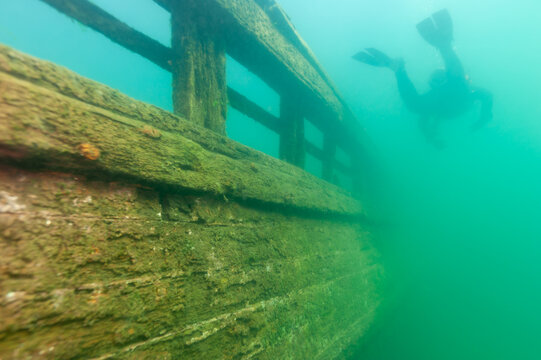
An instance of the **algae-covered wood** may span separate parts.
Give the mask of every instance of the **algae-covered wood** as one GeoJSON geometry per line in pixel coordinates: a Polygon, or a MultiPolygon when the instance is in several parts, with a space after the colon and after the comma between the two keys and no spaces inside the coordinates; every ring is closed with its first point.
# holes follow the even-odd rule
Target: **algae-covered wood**
{"type": "MultiPolygon", "coordinates": [[[[218,15],[225,39],[227,53],[271,86],[275,91],[284,96],[293,92],[300,94],[303,113],[323,131],[340,141],[340,145],[350,152],[364,151],[366,145],[364,132],[311,52],[289,22],[284,19],[280,9],[277,14],[275,8],[277,4],[269,6],[269,2],[248,0],[201,0],[200,4],[218,15]]],[[[154,0],[168,10],[173,8],[174,0],[154,0]]]]}
{"type": "Polygon", "coordinates": [[[133,184],[92,180],[68,174],[47,172],[36,173],[0,166],[0,318],[0,358],[70,359],[75,358],[177,359],[181,358],[210,359],[250,358],[269,359],[289,358],[302,359],[334,358],[343,349],[366,332],[380,300],[378,290],[381,268],[367,232],[348,222],[298,216],[248,207],[207,196],[161,192],[133,184]]]}
{"type": "Polygon", "coordinates": [[[205,127],[214,131],[221,135],[225,135],[227,106],[226,63],[225,43],[221,35],[222,30],[219,24],[220,19],[216,17],[214,13],[200,4],[198,0],[177,0],[173,5],[171,14],[172,32],[172,48],[173,100],[174,112],[189,121],[205,127]]]}
{"type": "MultiPolygon", "coordinates": [[[[191,2],[206,10],[207,15],[203,22],[210,20],[218,41],[227,40],[226,50],[241,63],[262,78],[281,94],[289,93],[293,90],[304,94],[305,112],[314,122],[330,135],[340,139],[340,144],[355,152],[359,151],[361,146],[367,146],[367,137],[356,139],[363,132],[353,115],[341,98],[333,84],[322,68],[309,48],[296,31],[281,8],[272,0],[208,0],[190,1],[154,0],[168,10],[180,14],[189,14],[191,9],[185,4],[191,2]]],[[[63,0],[42,0],[61,12],[102,33],[113,41],[149,59],[166,70],[171,71],[174,54],[172,50],[130,27],[86,0],[78,0],[74,2],[63,0]]],[[[182,48],[184,42],[190,38],[181,36],[179,40],[173,40],[173,44],[182,50],[190,51],[190,47],[182,48]]],[[[178,106],[181,112],[187,105],[180,103],[178,106]]],[[[173,14],[173,24],[178,23],[175,19],[177,15],[173,14]]],[[[183,71],[188,71],[192,66],[188,65],[183,71]]],[[[185,113],[190,114],[192,110],[188,109],[185,113]]]]}
{"type": "Polygon", "coordinates": [[[145,182],[166,184],[170,186],[283,205],[291,204],[308,210],[337,212],[358,215],[362,214],[362,207],[344,191],[296,168],[222,137],[157,108],[131,99],[107,87],[83,78],[52,64],[28,57],[3,45],[0,50],[0,144],[16,154],[16,158],[59,169],[63,168],[87,172],[100,170],[119,175],[138,178],[145,182]],[[94,161],[81,157],[81,144],[88,144],[100,150],[100,157],[94,161]],[[159,137],[150,137],[146,128],[149,124],[158,128],[159,137]]]}
{"type": "Polygon", "coordinates": [[[111,359],[339,359],[349,346],[367,333],[381,301],[382,267],[366,224],[362,222],[363,208],[344,191],[279,160],[274,159],[150,105],[135,100],[57,66],[0,45],[0,254],[0,359],[111,359]]]}

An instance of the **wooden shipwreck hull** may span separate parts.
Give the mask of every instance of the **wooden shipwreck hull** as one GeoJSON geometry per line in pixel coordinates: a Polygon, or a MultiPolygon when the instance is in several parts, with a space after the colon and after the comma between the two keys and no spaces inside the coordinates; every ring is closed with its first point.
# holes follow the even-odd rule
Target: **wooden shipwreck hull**
{"type": "Polygon", "coordinates": [[[0,359],[328,359],[343,358],[347,348],[362,339],[374,319],[381,297],[382,268],[360,205],[346,191],[313,176],[298,167],[263,154],[176,115],[144,103],[50,63],[26,55],[5,46],[0,46],[0,359]]]}

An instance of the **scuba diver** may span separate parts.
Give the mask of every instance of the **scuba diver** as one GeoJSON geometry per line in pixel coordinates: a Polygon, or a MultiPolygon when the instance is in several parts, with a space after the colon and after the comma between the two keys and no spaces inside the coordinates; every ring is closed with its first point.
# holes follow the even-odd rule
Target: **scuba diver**
{"type": "Polygon", "coordinates": [[[369,48],[354,55],[353,58],[359,61],[372,66],[388,68],[394,71],[396,78],[400,95],[406,106],[409,110],[419,115],[419,126],[427,141],[438,148],[445,146],[438,137],[438,129],[441,119],[456,117],[465,113],[477,102],[481,103],[480,118],[472,125],[472,130],[476,130],[482,127],[492,119],[492,96],[489,91],[471,86],[469,80],[461,63],[452,46],[453,36],[453,27],[452,20],[448,11],[444,9],[437,12],[417,25],[420,35],[431,45],[438,49],[445,63],[445,69],[436,70],[432,75],[429,82],[431,90],[424,94],[419,94],[406,72],[404,60],[399,58],[393,59],[377,49],[369,48]]]}

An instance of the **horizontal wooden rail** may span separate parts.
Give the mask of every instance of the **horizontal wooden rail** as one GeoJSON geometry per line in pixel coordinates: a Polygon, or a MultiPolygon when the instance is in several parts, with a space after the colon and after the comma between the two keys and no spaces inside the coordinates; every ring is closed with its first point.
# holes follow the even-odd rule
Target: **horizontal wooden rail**
{"type": "MultiPolygon", "coordinates": [[[[323,132],[335,140],[336,144],[350,154],[363,152],[362,147],[368,143],[364,130],[357,121],[319,65],[307,47],[289,22],[281,18],[285,16],[273,10],[277,3],[268,1],[238,0],[200,0],[201,6],[205,6],[218,13],[226,42],[227,53],[260,78],[281,95],[294,91],[302,96],[306,118],[323,132]]],[[[173,0],[153,0],[167,10],[171,10],[173,0]]]]}
{"type": "MultiPolygon", "coordinates": [[[[307,140],[305,142],[305,148],[307,153],[319,160],[324,161],[325,161],[326,157],[326,155],[322,149],[318,148],[318,147],[307,140]]],[[[353,173],[352,172],[351,168],[340,162],[336,160],[333,160],[333,167],[343,173],[347,175],[351,175],[353,173]]]]}
{"type": "MultiPolygon", "coordinates": [[[[146,58],[167,71],[171,71],[171,61],[173,57],[171,48],[165,46],[125,24],[118,19],[104,11],[100,8],[86,0],[41,0],[62,13],[92,28],[118,44],[146,58]]],[[[233,89],[228,87],[228,94],[231,106],[275,132],[280,133],[281,128],[279,119],[273,116],[245,97],[233,89]]],[[[162,2],[156,1],[162,5],[162,2]]]]}
{"type": "Polygon", "coordinates": [[[86,0],[41,0],[62,13],[101,33],[113,41],[126,48],[141,55],[166,70],[171,71],[171,66],[170,61],[172,58],[171,49],[163,45],[157,41],[132,28],[92,3],[86,0]]]}
{"type": "MultiPolygon", "coordinates": [[[[233,89],[228,87],[228,99],[232,107],[271,130],[279,134],[283,131],[283,124],[281,124],[281,119],[272,115],[233,89]]],[[[324,151],[305,139],[305,148],[307,153],[319,160],[325,161],[327,155],[326,155],[324,151]]],[[[332,163],[334,168],[345,174],[349,175],[352,173],[351,168],[336,160],[333,160],[332,163]]]]}
{"type": "MultiPolygon", "coordinates": [[[[361,142],[358,135],[363,133],[350,111],[339,96],[334,86],[302,39],[298,34],[281,8],[274,6],[275,0],[201,0],[206,6],[210,6],[224,15],[224,31],[226,36],[228,53],[281,94],[289,92],[294,89],[300,94],[306,117],[328,137],[353,157],[361,152],[361,142]],[[255,25],[254,19],[260,21],[268,36],[263,36],[255,25]],[[250,13],[255,19],[249,18],[250,13]]],[[[134,29],[87,0],[41,0],[66,15],[99,32],[118,44],[144,57],[167,71],[171,71],[173,54],[172,49],[134,29]]],[[[282,134],[284,127],[281,119],[272,115],[233,89],[228,86],[229,105],[278,134],[282,134]]],[[[306,152],[322,161],[326,161],[327,157],[321,149],[306,141],[306,152]]],[[[332,166],[345,174],[353,175],[353,169],[333,159],[332,166]]],[[[170,12],[172,0],[154,0],[158,4],[170,12]]]]}
{"type": "MultiPolygon", "coordinates": [[[[228,99],[231,106],[240,112],[256,121],[271,130],[279,134],[280,134],[283,129],[283,125],[280,118],[274,116],[263,109],[233,89],[228,87],[228,99]]],[[[326,155],[324,151],[305,139],[305,148],[307,153],[319,160],[325,161],[326,155]]],[[[333,167],[345,174],[349,175],[352,173],[351,168],[336,160],[333,160],[333,167]]]]}
{"type": "Polygon", "coordinates": [[[247,116],[258,122],[269,129],[279,134],[283,131],[283,124],[281,123],[281,119],[272,115],[250,100],[230,87],[228,87],[228,100],[231,106],[247,116]]]}
{"type": "Polygon", "coordinates": [[[291,206],[319,212],[329,212],[359,216],[363,211],[360,204],[350,197],[347,191],[334,187],[296,167],[242,145],[158,108],[132,99],[108,87],[77,75],[59,66],[33,58],[0,44],[0,106],[2,113],[0,124],[0,148],[4,157],[38,166],[64,171],[109,175],[115,178],[139,179],[144,183],[160,184],[177,189],[184,189],[285,206],[291,206]],[[182,128],[181,132],[168,126],[175,122],[182,128]]]}
{"type": "Polygon", "coordinates": [[[152,0],[159,5],[165,10],[170,12],[171,10],[171,5],[169,1],[165,0],[152,0]]]}
{"type": "MultiPolygon", "coordinates": [[[[315,56],[307,44],[300,36],[291,22],[287,15],[275,0],[254,0],[266,14],[272,22],[273,26],[306,58],[318,73],[333,90],[338,98],[339,97],[338,93],[332,82],[317,60],[315,56]]],[[[152,0],[167,11],[171,11],[171,7],[170,0],[152,0]]]]}
{"type": "Polygon", "coordinates": [[[337,98],[340,98],[338,92],[330,78],[319,63],[317,59],[309,47],[296,30],[294,26],[285,12],[276,2],[276,0],[254,0],[263,10],[272,22],[273,26],[306,58],[318,73],[333,90],[337,98]]]}

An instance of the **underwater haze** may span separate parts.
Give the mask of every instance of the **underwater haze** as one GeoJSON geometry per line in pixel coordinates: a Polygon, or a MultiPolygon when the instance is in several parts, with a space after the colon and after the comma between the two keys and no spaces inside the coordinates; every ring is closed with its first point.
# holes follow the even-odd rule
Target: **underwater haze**
{"type": "Polygon", "coordinates": [[[378,160],[383,175],[370,191],[377,194],[371,213],[383,222],[379,243],[385,254],[394,289],[393,302],[366,347],[356,358],[363,359],[541,359],[541,66],[540,22],[541,2],[534,0],[505,1],[501,0],[391,0],[369,1],[281,0],[282,4],[294,23],[333,79],[377,146],[378,160]],[[374,47],[405,59],[408,72],[419,90],[425,91],[432,70],[443,67],[439,54],[418,35],[415,25],[430,14],[446,7],[454,20],[456,49],[473,84],[488,88],[494,96],[493,121],[475,133],[469,128],[479,115],[479,110],[444,123],[440,132],[447,148],[438,150],[426,143],[418,128],[417,117],[406,109],[399,96],[394,77],[390,71],[370,67],[349,59],[352,55],[366,47],[374,47]]]}
{"type": "MultiPolygon", "coordinates": [[[[365,193],[370,194],[367,206],[378,233],[377,244],[382,251],[389,275],[388,301],[371,335],[353,358],[371,360],[541,359],[541,90],[541,2],[537,0],[279,0],[300,34],[307,42],[372,140],[378,168],[365,193]],[[439,54],[419,36],[415,25],[434,12],[447,8],[454,21],[456,50],[474,84],[489,89],[494,97],[493,120],[485,127],[473,133],[470,128],[479,115],[478,107],[467,114],[444,122],[440,132],[446,148],[438,149],[428,144],[419,130],[417,116],[407,109],[400,98],[392,72],[355,62],[350,56],[367,47],[375,47],[393,56],[404,58],[407,70],[419,90],[427,91],[430,74],[443,65],[439,54]]],[[[140,100],[171,110],[171,75],[148,61],[111,42],[99,34],[65,17],[38,0],[0,0],[0,42],[32,55],[61,64],[82,75],[104,83],[140,100]]],[[[99,6],[166,45],[170,44],[168,13],[149,0],[92,0],[99,6]]],[[[229,109],[227,132],[231,138],[274,156],[278,155],[278,137],[234,110],[229,109]]],[[[243,93],[248,91],[256,102],[272,113],[278,115],[279,99],[275,93],[241,66],[228,57],[228,84],[243,93]]],[[[307,135],[315,144],[321,144],[321,133],[310,127],[307,135]]],[[[308,170],[318,175],[322,168],[312,159],[308,159],[308,170]]]]}

